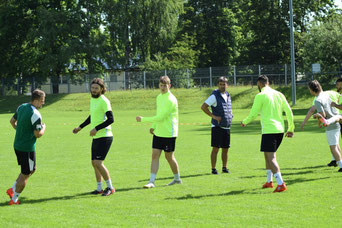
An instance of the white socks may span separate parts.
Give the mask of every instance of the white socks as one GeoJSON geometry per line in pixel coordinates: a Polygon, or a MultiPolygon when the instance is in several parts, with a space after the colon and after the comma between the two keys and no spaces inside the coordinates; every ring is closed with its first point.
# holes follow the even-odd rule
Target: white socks
{"type": "Polygon", "coordinates": [[[342,168],[342,160],[338,161],[337,160],[337,164],[339,165],[339,168],[342,168]]]}
{"type": "Polygon", "coordinates": [[[176,174],[174,174],[174,180],[175,180],[179,181],[180,179],[180,174],[178,173],[176,174]]]}
{"type": "Polygon", "coordinates": [[[99,192],[103,190],[103,187],[102,182],[97,182],[97,191],[99,192]]]}
{"type": "Polygon", "coordinates": [[[20,193],[14,192],[14,194],[12,198],[12,200],[15,204],[18,200],[18,196],[19,198],[20,193]]]}
{"type": "Polygon", "coordinates": [[[15,193],[17,181],[15,181],[12,187],[12,188],[15,193]]]}
{"type": "Polygon", "coordinates": [[[105,181],[107,185],[108,188],[113,189],[113,188],[112,184],[111,179],[109,179],[105,181]]]}
{"type": "Polygon", "coordinates": [[[149,181],[150,183],[154,183],[156,178],[156,174],[155,173],[151,173],[150,176],[150,180],[149,181]]]}
{"type": "Polygon", "coordinates": [[[276,179],[278,185],[282,185],[283,184],[283,180],[280,172],[279,172],[275,174],[274,175],[274,176],[276,179]]]}
{"type": "Polygon", "coordinates": [[[272,182],[273,174],[271,170],[269,169],[266,170],[267,176],[267,183],[268,183],[272,182]]]}

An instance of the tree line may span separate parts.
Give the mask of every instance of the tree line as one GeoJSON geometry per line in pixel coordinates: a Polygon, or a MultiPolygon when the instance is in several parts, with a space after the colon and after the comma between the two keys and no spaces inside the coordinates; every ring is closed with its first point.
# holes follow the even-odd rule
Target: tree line
{"type": "MultiPolygon", "coordinates": [[[[0,78],[10,81],[19,77],[23,79],[34,77],[36,81],[43,81],[47,78],[58,81],[59,77],[68,73],[71,77],[81,71],[88,74],[101,73],[109,69],[117,69],[138,68],[144,70],[152,70],[262,64],[284,64],[290,62],[289,1],[285,0],[161,0],[66,0],[62,1],[52,0],[1,0],[0,5],[0,78]]],[[[306,68],[317,62],[327,66],[341,65],[342,56],[342,17],[333,0],[310,1],[306,0],[293,1],[294,13],[296,64],[301,67],[306,68]]]]}

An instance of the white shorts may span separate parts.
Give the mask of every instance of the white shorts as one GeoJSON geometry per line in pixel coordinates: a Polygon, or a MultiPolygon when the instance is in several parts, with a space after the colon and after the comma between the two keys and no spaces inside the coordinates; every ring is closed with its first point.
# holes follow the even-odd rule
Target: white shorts
{"type": "Polygon", "coordinates": [[[340,130],[338,127],[337,129],[333,129],[333,130],[326,131],[326,135],[328,142],[329,146],[335,145],[339,145],[339,140],[340,130]]]}

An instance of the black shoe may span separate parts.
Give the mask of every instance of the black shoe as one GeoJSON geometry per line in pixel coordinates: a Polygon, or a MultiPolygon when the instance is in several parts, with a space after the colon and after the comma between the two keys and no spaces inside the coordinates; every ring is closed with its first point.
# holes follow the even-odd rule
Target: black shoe
{"type": "Polygon", "coordinates": [[[338,172],[342,172],[342,168],[341,167],[338,171],[338,172]]]}
{"type": "Polygon", "coordinates": [[[103,190],[99,191],[95,190],[91,192],[90,193],[90,194],[97,195],[98,194],[102,194],[103,192],[103,190]]]}
{"type": "Polygon", "coordinates": [[[211,173],[215,175],[219,174],[218,173],[216,169],[212,169],[212,172],[211,173]]]}
{"type": "Polygon", "coordinates": [[[223,173],[230,173],[229,169],[228,169],[225,167],[223,167],[222,170],[223,173]]]}
{"type": "Polygon", "coordinates": [[[115,191],[114,187],[113,189],[110,189],[108,186],[104,191],[102,195],[103,196],[108,196],[114,193],[115,191]]]}
{"type": "Polygon", "coordinates": [[[329,167],[334,166],[332,167],[337,167],[337,162],[334,160],[331,161],[331,162],[327,164],[329,167]]]}

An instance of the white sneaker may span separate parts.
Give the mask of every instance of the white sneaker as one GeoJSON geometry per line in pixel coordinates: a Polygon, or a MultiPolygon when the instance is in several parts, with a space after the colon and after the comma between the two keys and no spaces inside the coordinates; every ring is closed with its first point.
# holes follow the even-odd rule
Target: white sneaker
{"type": "Polygon", "coordinates": [[[155,186],[153,182],[149,182],[148,184],[144,185],[144,188],[154,188],[155,186]]]}
{"type": "Polygon", "coordinates": [[[176,180],[174,179],[173,181],[166,185],[168,185],[168,186],[176,184],[182,184],[182,180],[176,180]]]}

